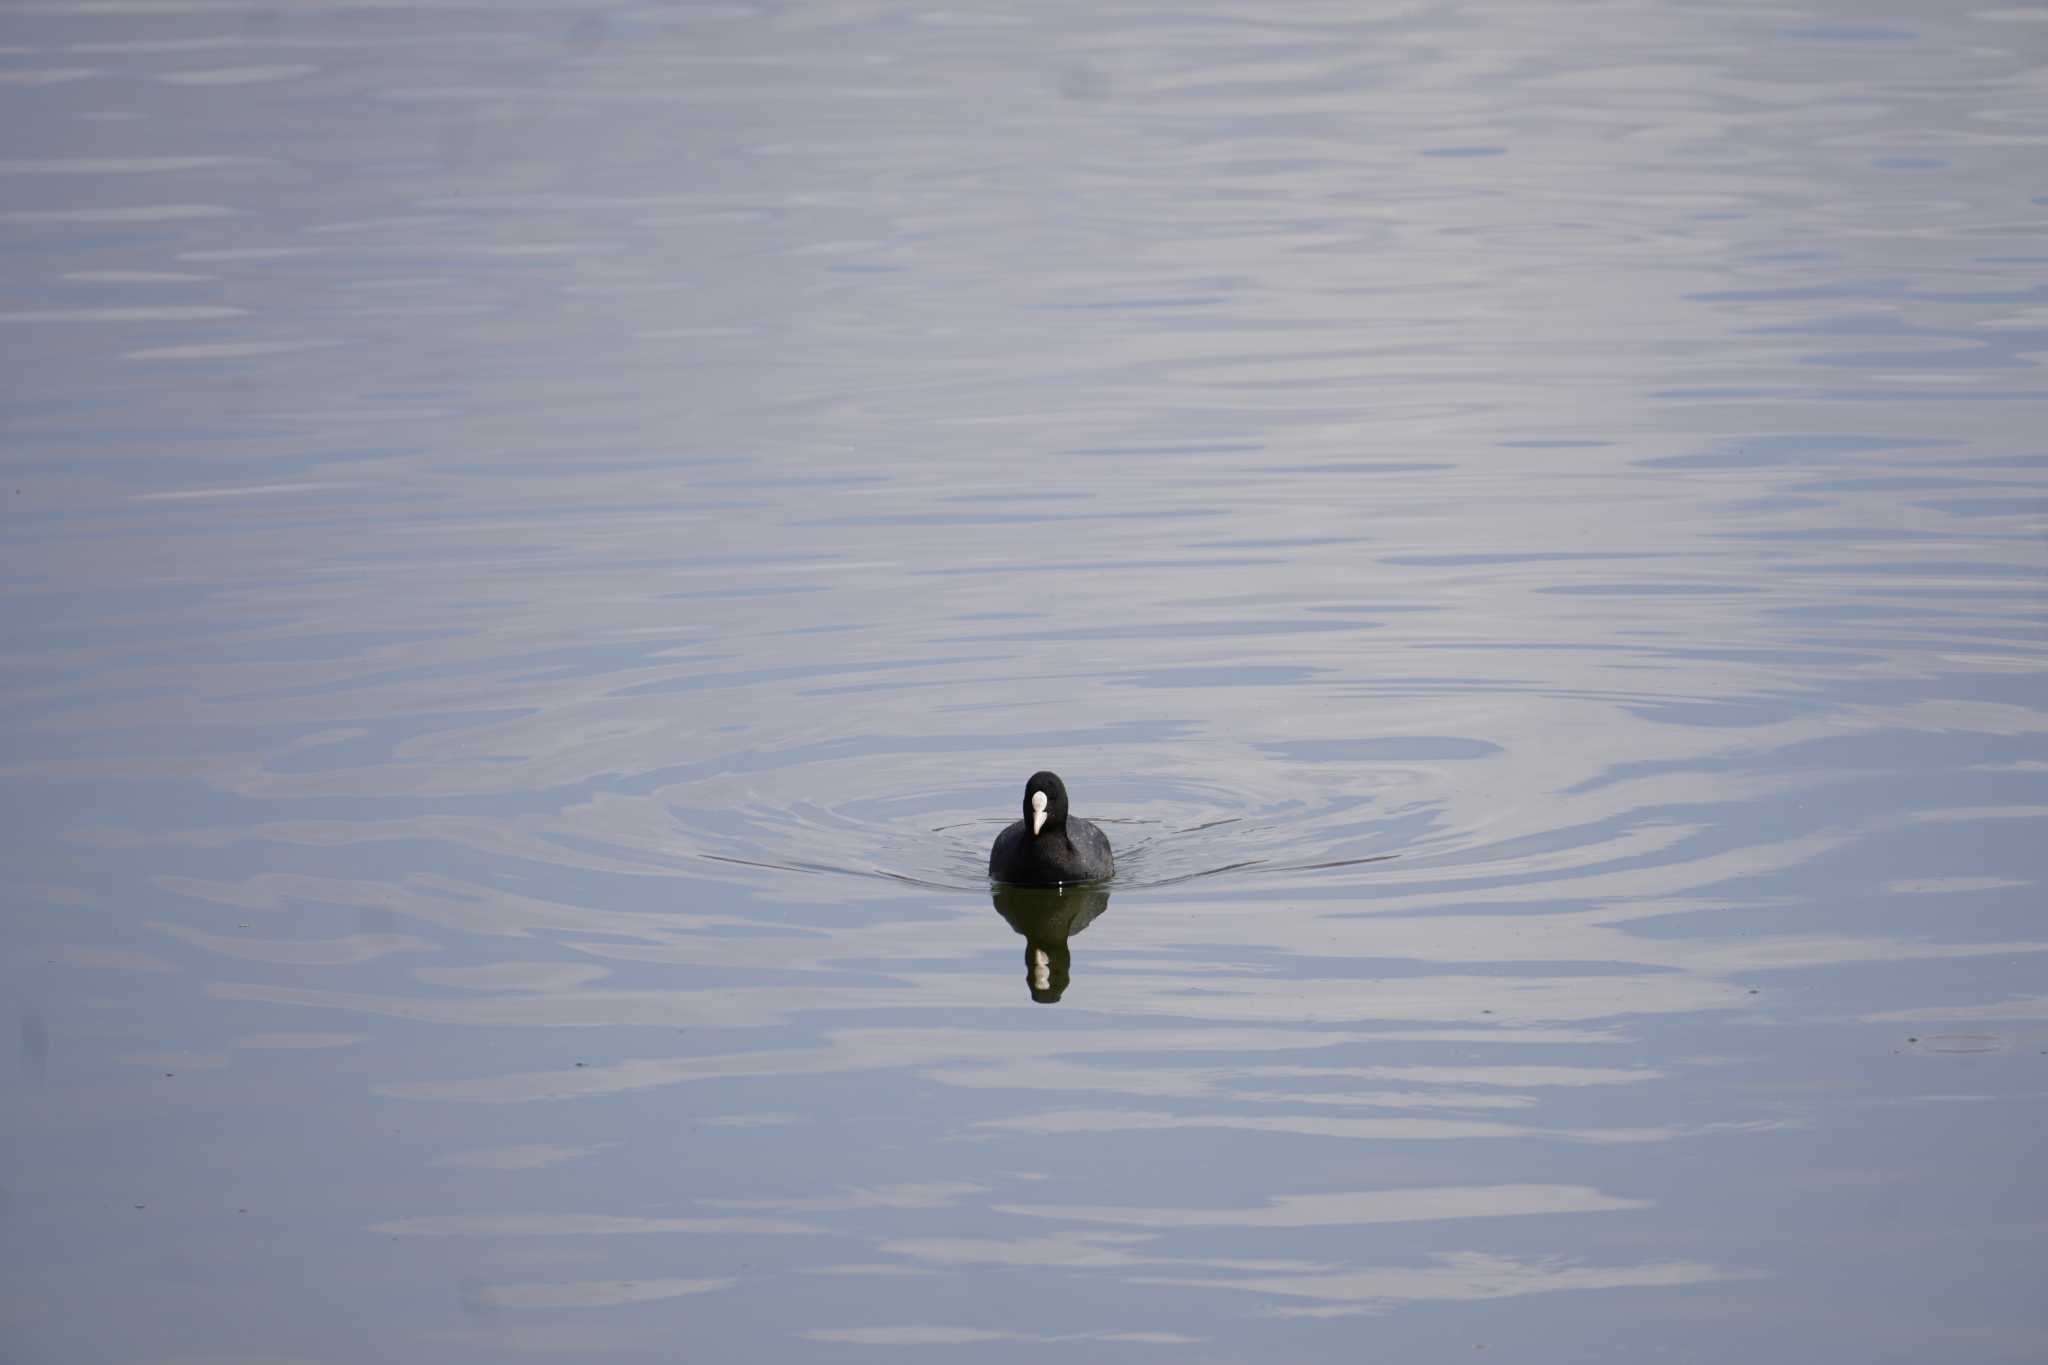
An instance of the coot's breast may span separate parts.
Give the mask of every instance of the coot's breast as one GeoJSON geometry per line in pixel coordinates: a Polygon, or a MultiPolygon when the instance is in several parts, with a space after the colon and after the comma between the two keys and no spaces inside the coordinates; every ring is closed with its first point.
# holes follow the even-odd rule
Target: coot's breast
{"type": "Polygon", "coordinates": [[[1107,836],[1092,822],[1072,817],[1061,831],[1046,830],[1034,839],[1025,820],[1011,823],[995,840],[989,860],[989,876],[998,881],[1021,885],[1042,885],[1101,880],[1113,875],[1114,858],[1107,836]]]}

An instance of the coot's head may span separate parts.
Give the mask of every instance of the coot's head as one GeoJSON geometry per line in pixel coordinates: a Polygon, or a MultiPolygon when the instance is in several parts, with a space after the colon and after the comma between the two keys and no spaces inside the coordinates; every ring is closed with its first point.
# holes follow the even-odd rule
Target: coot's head
{"type": "Polygon", "coordinates": [[[1051,771],[1039,771],[1030,778],[1025,789],[1022,808],[1025,822],[1034,837],[1046,831],[1063,828],[1068,816],[1068,797],[1062,780],[1051,771]]]}

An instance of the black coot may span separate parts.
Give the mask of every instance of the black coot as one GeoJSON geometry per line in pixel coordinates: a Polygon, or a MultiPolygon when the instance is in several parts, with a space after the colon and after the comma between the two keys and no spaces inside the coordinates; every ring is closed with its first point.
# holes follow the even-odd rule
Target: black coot
{"type": "Polygon", "coordinates": [[[1115,867],[1109,840],[1097,826],[1084,819],[1069,817],[1067,790],[1058,775],[1042,770],[1028,780],[1023,799],[1023,818],[1007,827],[995,840],[989,860],[989,875],[998,881],[1012,884],[1044,886],[1109,878],[1115,867]]]}

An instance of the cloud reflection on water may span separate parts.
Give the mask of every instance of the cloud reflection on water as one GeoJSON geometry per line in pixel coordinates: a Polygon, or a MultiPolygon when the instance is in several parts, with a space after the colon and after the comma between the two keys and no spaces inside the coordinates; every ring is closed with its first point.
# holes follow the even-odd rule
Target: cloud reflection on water
{"type": "Polygon", "coordinates": [[[1472,1301],[1551,1292],[1601,1289],[1675,1287],[1740,1277],[1709,1264],[1679,1260],[1623,1266],[1585,1266],[1558,1258],[1524,1259],[1470,1251],[1436,1253],[1433,1265],[1421,1267],[1388,1266],[1304,1274],[1227,1277],[1133,1277],[1136,1283],[1160,1283],[1322,1301],[1322,1306],[1306,1310],[1282,1307],[1265,1310],[1280,1315],[1322,1315],[1334,1312],[1379,1311],[1402,1302],[1472,1301]]]}

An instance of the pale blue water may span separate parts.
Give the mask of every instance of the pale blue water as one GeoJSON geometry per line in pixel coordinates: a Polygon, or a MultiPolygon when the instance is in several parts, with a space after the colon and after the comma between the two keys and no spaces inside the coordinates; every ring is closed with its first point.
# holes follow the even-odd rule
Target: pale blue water
{"type": "Polygon", "coordinates": [[[7,886],[0,987],[21,1042],[0,1094],[0,1358],[12,1361],[1031,1360],[2024,1361],[2048,1357],[2040,1135],[2048,1118],[2048,780],[2048,26],[2039,7],[1681,5],[1357,6],[402,5],[114,0],[0,10],[0,390],[7,886]],[[1037,767],[1053,767],[1120,851],[1108,891],[998,913],[981,869],[1037,767]],[[1067,954],[1059,1002],[1033,1004],[1023,932],[1067,954]]]}

